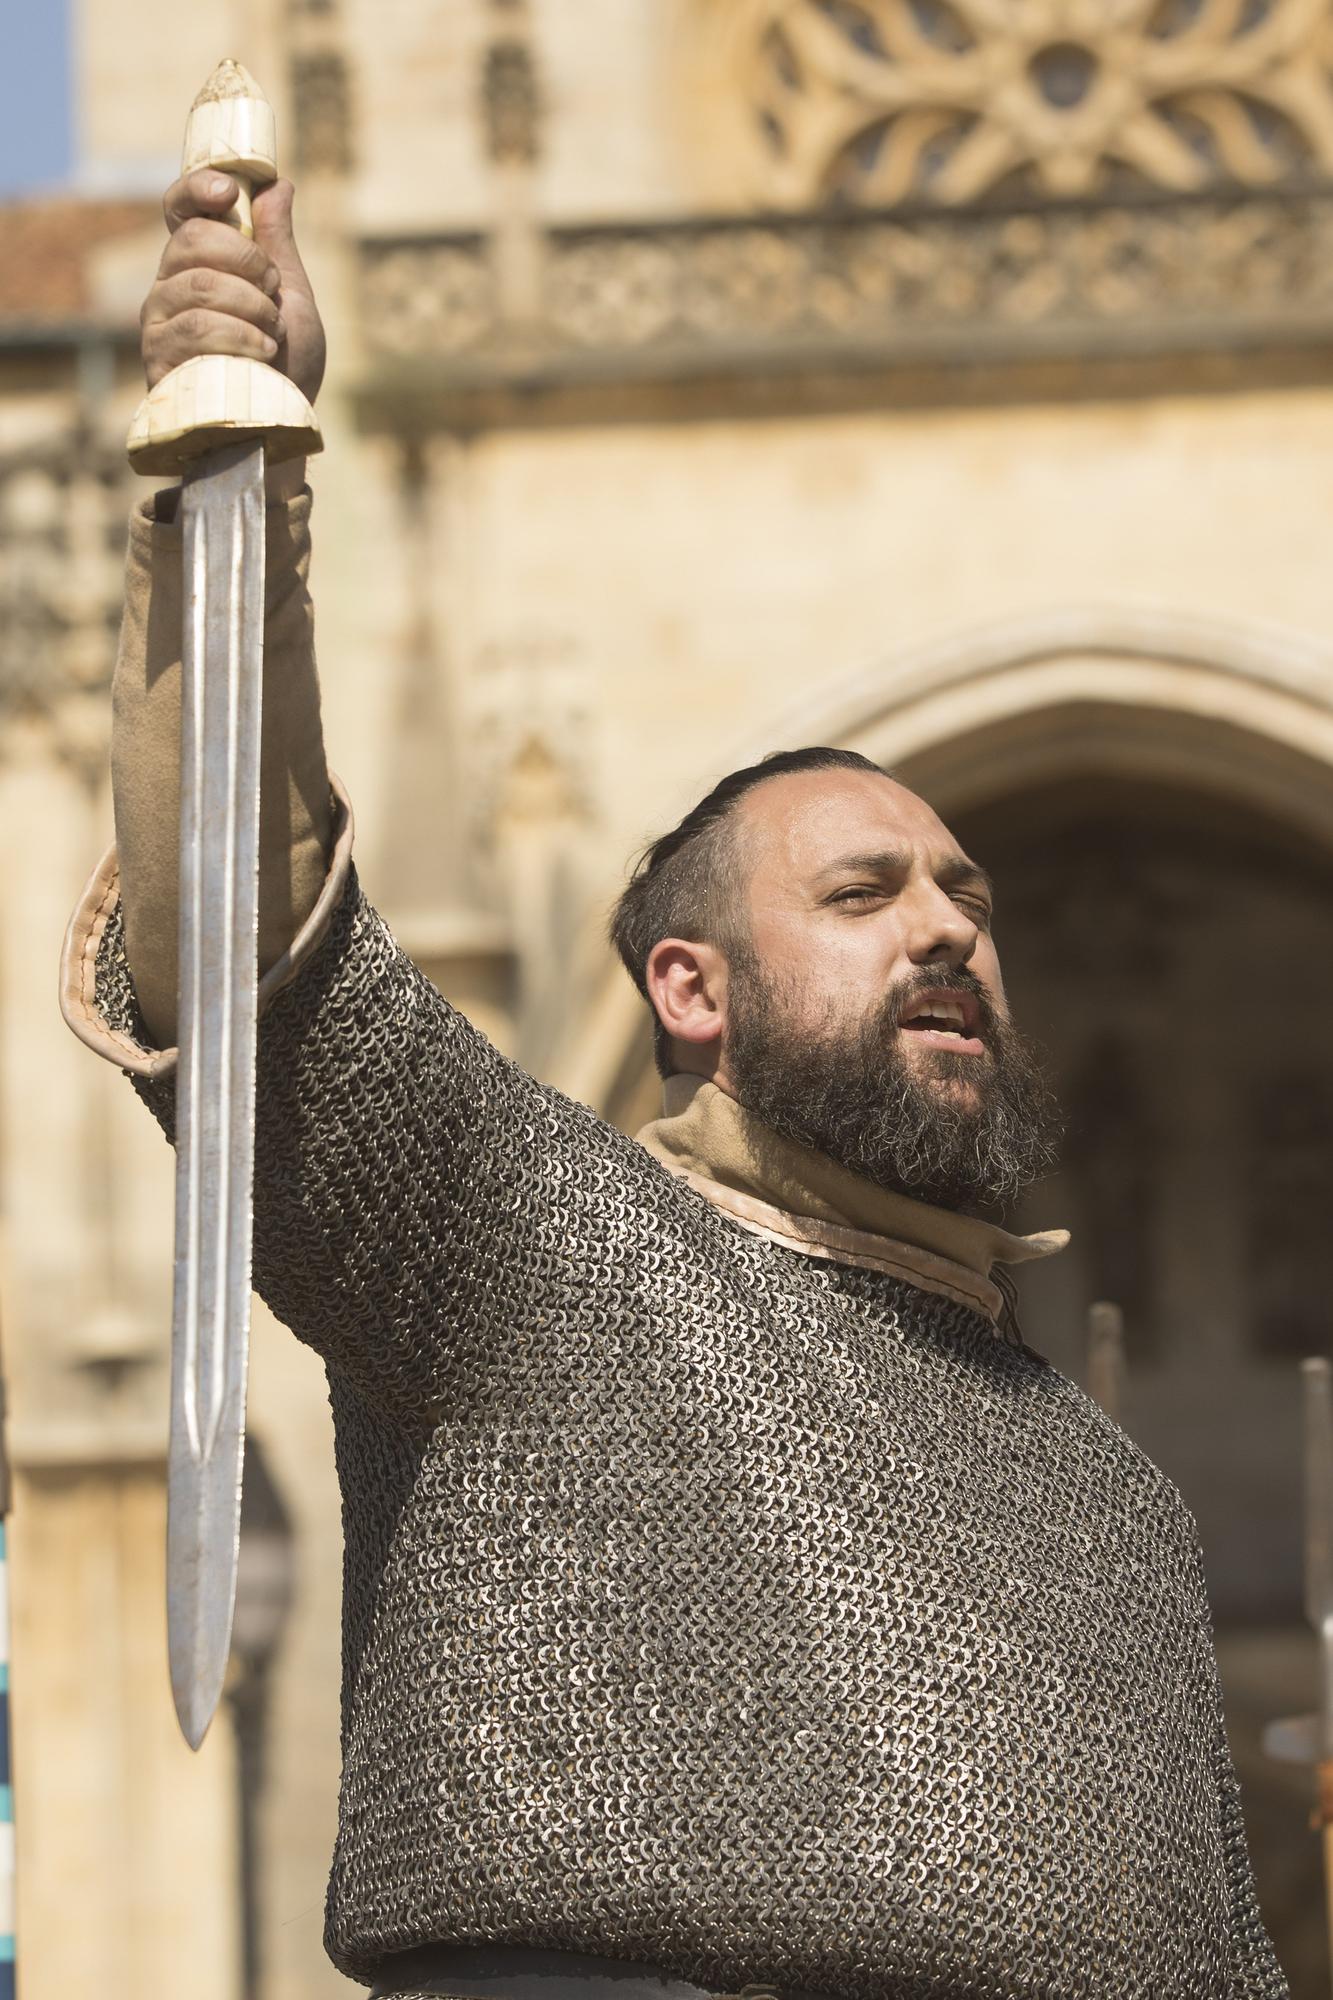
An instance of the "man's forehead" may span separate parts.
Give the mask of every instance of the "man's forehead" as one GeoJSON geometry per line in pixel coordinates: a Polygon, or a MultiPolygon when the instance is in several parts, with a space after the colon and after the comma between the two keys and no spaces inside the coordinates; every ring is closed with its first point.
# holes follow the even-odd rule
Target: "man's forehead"
{"type": "Polygon", "coordinates": [[[775,865],[808,875],[836,862],[840,857],[923,848],[942,859],[960,853],[958,844],[930,805],[896,780],[878,772],[834,768],[783,774],[758,785],[740,801],[740,813],[750,857],[754,866],[775,865]]]}

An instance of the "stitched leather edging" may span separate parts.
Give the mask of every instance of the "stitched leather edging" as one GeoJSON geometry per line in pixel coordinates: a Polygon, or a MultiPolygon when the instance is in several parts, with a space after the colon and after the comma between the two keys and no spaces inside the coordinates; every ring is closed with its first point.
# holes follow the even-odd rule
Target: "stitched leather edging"
{"type": "MultiPolygon", "coordinates": [[[[178,1059],[178,1049],[152,1050],[108,1025],[99,1008],[96,993],[96,963],[100,943],[119,896],[118,858],[114,842],[96,866],[69,922],[62,954],[60,977],[60,1012],[73,1033],[96,1053],[132,1075],[158,1080],[174,1074],[178,1059]]],[[[351,864],[354,824],[350,799],[337,777],[329,774],[334,801],[334,843],[329,866],[319,897],[288,950],[269,968],[258,985],[260,1012],[281,989],[293,981],[323,940],[345,892],[351,864]]]]}
{"type": "Polygon", "coordinates": [[[747,1230],[799,1253],[883,1272],[980,1312],[998,1325],[1003,1305],[1002,1293],[991,1281],[959,1265],[908,1244],[789,1213],[686,1169],[675,1170],[680,1178],[747,1230]]]}

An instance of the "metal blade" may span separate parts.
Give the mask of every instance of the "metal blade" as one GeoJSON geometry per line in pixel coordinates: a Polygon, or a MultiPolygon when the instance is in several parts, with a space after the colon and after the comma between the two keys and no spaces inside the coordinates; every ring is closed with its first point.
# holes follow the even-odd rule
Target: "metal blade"
{"type": "Polygon", "coordinates": [[[185,480],[183,495],[185,610],[183,643],[178,1097],[171,1418],[168,1476],[168,1635],[172,1692],[184,1736],[197,1749],[217,1706],[227,1665],[235,1596],[249,1327],[254,1120],[260,724],[264,589],[264,449],[256,441],[212,453],[185,480]]]}

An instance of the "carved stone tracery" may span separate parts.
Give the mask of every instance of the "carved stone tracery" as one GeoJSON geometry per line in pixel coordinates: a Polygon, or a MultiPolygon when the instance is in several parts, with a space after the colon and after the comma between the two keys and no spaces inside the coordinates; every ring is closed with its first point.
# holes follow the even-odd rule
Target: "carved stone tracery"
{"type": "Polygon", "coordinates": [[[388,360],[462,363],[447,392],[465,396],[506,376],[505,327],[522,323],[515,369],[585,383],[658,368],[666,376],[824,365],[847,355],[885,367],[1217,352],[1308,351],[1333,331],[1333,0],[678,0],[693,18],[701,156],[732,203],[697,216],[546,226],[535,243],[530,182],[542,109],[523,0],[497,16],[480,77],[487,143],[502,193],[490,231],[362,244],[369,341],[388,360]]]}
{"type": "Polygon", "coordinates": [[[291,77],[297,165],[302,172],[346,174],[353,167],[351,87],[347,60],[339,49],[331,47],[297,51],[291,59],[291,77]]]}
{"type": "Polygon", "coordinates": [[[482,98],[488,154],[493,161],[531,165],[537,159],[541,106],[536,66],[530,43],[519,34],[500,35],[486,48],[482,76],[482,98]]]}
{"type": "Polygon", "coordinates": [[[287,0],[290,37],[289,82],[295,168],[298,174],[344,176],[356,165],[354,78],[345,50],[338,0],[287,0]]]}
{"type": "Polygon", "coordinates": [[[733,101],[734,169],[755,202],[801,207],[833,198],[880,207],[920,199],[958,205],[999,193],[1084,197],[1146,186],[1184,192],[1223,182],[1265,186],[1296,174],[1333,171],[1333,25],[1327,0],[695,0],[702,12],[701,61],[714,80],[713,102],[724,75],[733,101]]]}
{"type": "Polygon", "coordinates": [[[0,459],[0,717],[6,725],[37,724],[49,732],[52,748],[94,782],[105,759],[106,693],[111,678],[120,613],[126,504],[132,484],[120,443],[96,438],[78,427],[0,459]]]}
{"type": "MultiPolygon", "coordinates": [[[[1204,343],[1208,348],[1324,339],[1333,325],[1333,200],[1310,194],[1216,195],[1074,207],[733,219],[551,230],[545,242],[543,332],[548,353],[601,351],[612,368],[616,354],[656,347],[685,367],[693,356],[732,366],[759,348],[795,358],[812,350],[872,349],[888,360],[1129,351],[1204,343]]],[[[484,238],[457,236],[364,244],[361,267],[370,343],[394,359],[444,358],[494,350],[495,283],[484,238]]]]}

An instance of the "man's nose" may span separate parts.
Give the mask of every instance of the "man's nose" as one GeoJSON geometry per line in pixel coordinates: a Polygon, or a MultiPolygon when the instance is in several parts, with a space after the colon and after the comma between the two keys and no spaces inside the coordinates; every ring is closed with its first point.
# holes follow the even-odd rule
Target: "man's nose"
{"type": "Polygon", "coordinates": [[[966,965],[975,952],[979,937],[978,927],[948,894],[935,883],[924,886],[910,899],[906,949],[915,964],[942,963],[954,966],[966,965]]]}

